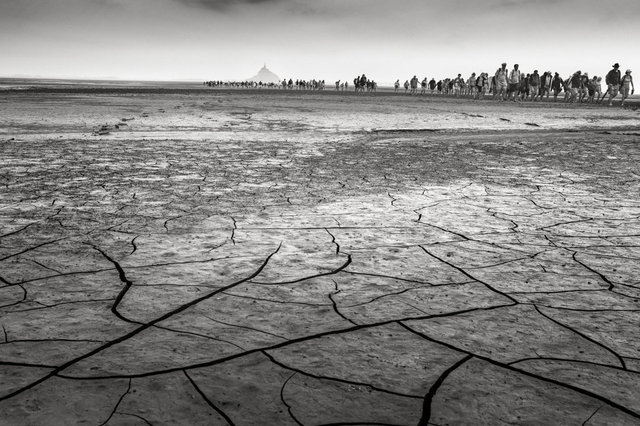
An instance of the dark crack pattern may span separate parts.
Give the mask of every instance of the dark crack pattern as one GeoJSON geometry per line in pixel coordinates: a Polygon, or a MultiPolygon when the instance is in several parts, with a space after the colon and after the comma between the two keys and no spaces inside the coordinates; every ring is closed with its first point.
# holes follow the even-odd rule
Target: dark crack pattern
{"type": "Polygon", "coordinates": [[[475,423],[455,399],[482,408],[491,424],[511,417],[518,403],[513,398],[534,396],[541,402],[518,412],[524,422],[544,418],[546,406],[557,408],[557,422],[569,424],[637,424],[640,419],[640,341],[636,333],[640,317],[640,219],[637,118],[631,114],[594,129],[574,124],[601,110],[556,108],[515,112],[506,106],[446,100],[436,109],[434,100],[361,97],[324,93],[311,98],[287,91],[269,96],[211,91],[207,95],[143,93],[131,98],[113,95],[8,93],[0,102],[4,131],[16,139],[4,142],[0,165],[0,419],[8,424],[140,423],[145,424],[211,421],[230,424],[400,424],[475,423]],[[110,125],[108,134],[90,135],[107,122],[134,116],[140,119],[110,125]],[[438,127],[453,117],[466,131],[438,127]],[[563,407],[557,407],[558,393],[570,395],[563,407]],[[41,123],[34,107],[52,119],[41,123]],[[66,409],[61,394],[76,401],[66,409]],[[491,381],[482,374],[511,378],[491,381]]]}

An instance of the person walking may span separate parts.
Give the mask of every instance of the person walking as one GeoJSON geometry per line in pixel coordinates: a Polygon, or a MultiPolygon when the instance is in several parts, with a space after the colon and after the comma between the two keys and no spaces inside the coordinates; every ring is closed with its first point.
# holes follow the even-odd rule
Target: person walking
{"type": "Polygon", "coordinates": [[[622,101],[621,106],[624,106],[625,101],[629,96],[629,94],[634,95],[634,86],[631,74],[632,71],[629,68],[625,73],[625,74],[621,79],[621,89],[622,101]]]}
{"type": "Polygon", "coordinates": [[[534,70],[533,74],[530,75],[529,82],[529,89],[531,97],[531,102],[536,101],[536,100],[540,94],[540,85],[541,79],[538,70],[534,70]]]}
{"type": "Polygon", "coordinates": [[[475,88],[474,97],[475,99],[479,99],[484,97],[484,88],[487,80],[486,73],[482,72],[477,78],[475,82],[475,88]]]}
{"type": "Polygon", "coordinates": [[[518,100],[518,92],[520,87],[521,79],[521,73],[519,69],[519,64],[514,64],[514,68],[509,75],[509,93],[508,95],[510,99],[513,94],[513,100],[516,101],[518,100]]]}
{"type": "Polygon", "coordinates": [[[418,81],[419,81],[416,75],[414,75],[412,79],[410,81],[410,85],[411,89],[410,94],[415,95],[417,94],[418,81]]]}
{"type": "Polygon", "coordinates": [[[592,77],[587,83],[588,97],[586,102],[589,103],[593,103],[595,100],[596,94],[600,95],[599,94],[597,90],[597,86],[598,84],[597,80],[597,76],[592,77]]]}
{"type": "Polygon", "coordinates": [[[579,103],[585,102],[585,98],[589,99],[588,98],[588,88],[590,79],[588,74],[586,71],[582,76],[580,89],[579,92],[579,103]]]}
{"type": "Polygon", "coordinates": [[[526,74],[526,75],[521,76],[519,87],[519,91],[516,94],[516,101],[526,101],[529,95],[529,84],[530,74],[526,74]]]}
{"type": "Polygon", "coordinates": [[[619,89],[621,81],[621,73],[619,69],[619,64],[615,63],[612,70],[609,71],[606,76],[605,81],[608,87],[609,99],[608,105],[612,106],[613,99],[617,96],[619,89]]]}
{"type": "Polygon", "coordinates": [[[582,85],[582,74],[579,69],[570,79],[570,84],[569,82],[570,90],[570,98],[568,98],[567,102],[572,103],[577,102],[579,99],[580,92],[582,85]]]}
{"type": "Polygon", "coordinates": [[[540,94],[540,99],[541,101],[544,97],[547,102],[549,97],[551,86],[552,80],[552,76],[551,71],[545,71],[541,77],[540,94]]]}
{"type": "Polygon", "coordinates": [[[506,101],[508,94],[507,90],[508,88],[508,70],[506,69],[507,63],[502,63],[501,67],[496,72],[494,76],[495,80],[495,84],[493,86],[493,93],[494,97],[497,95],[501,101],[506,101]]]}
{"type": "Polygon", "coordinates": [[[553,90],[554,96],[554,102],[557,102],[557,99],[558,95],[562,89],[563,85],[563,80],[560,76],[556,71],[552,80],[551,85],[551,89],[553,90]]]}

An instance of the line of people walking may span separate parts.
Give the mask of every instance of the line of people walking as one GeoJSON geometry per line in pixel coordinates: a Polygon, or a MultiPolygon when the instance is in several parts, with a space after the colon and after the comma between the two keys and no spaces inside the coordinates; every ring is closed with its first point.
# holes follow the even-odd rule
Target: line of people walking
{"type": "MultiPolygon", "coordinates": [[[[559,93],[564,92],[563,101],[567,103],[580,103],[585,102],[592,103],[601,102],[609,95],[608,105],[612,105],[619,92],[622,97],[622,107],[630,95],[634,94],[634,85],[630,70],[626,70],[625,75],[621,74],[618,63],[614,64],[612,70],[608,72],[605,78],[606,92],[602,93],[602,77],[593,75],[591,78],[587,72],[583,73],[579,70],[564,80],[558,73],[548,70],[541,73],[536,69],[531,73],[523,73],[517,64],[509,71],[505,62],[491,77],[485,71],[477,75],[474,71],[468,79],[463,78],[459,73],[457,77],[436,81],[433,77],[430,81],[426,77],[420,82],[415,74],[412,79],[404,81],[404,92],[416,96],[420,85],[420,94],[431,93],[458,96],[471,96],[475,99],[483,98],[488,95],[492,95],[493,99],[514,102],[548,100],[552,93],[554,102],[558,101],[559,93]]],[[[396,94],[401,90],[400,80],[396,80],[394,87],[396,94]]]]}
{"type": "Polygon", "coordinates": [[[500,100],[507,100],[520,101],[525,100],[529,97],[534,101],[544,96],[548,99],[550,92],[553,92],[555,102],[561,90],[565,92],[564,102],[570,103],[583,102],[602,102],[608,94],[608,106],[612,105],[614,99],[620,91],[622,98],[621,104],[623,107],[627,98],[634,93],[634,87],[630,69],[626,71],[623,77],[620,72],[618,63],[614,64],[612,69],[607,74],[605,80],[607,91],[602,94],[602,77],[594,76],[590,78],[588,73],[578,70],[566,79],[562,79],[557,72],[551,77],[551,71],[546,71],[542,76],[538,76],[538,70],[526,75],[519,70],[519,65],[515,64],[511,71],[507,72],[506,63],[503,63],[494,76],[497,90],[493,94],[498,96],[500,100]]]}

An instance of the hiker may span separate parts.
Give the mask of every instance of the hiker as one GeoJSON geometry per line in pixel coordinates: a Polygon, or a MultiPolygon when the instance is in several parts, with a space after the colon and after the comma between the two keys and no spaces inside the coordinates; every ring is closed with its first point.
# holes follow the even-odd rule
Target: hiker
{"type": "Polygon", "coordinates": [[[579,69],[570,79],[570,96],[567,102],[572,103],[577,101],[579,96],[582,83],[582,74],[579,69]]]}
{"type": "Polygon", "coordinates": [[[565,103],[568,102],[571,96],[571,75],[570,77],[564,80],[563,81],[564,101],[565,103]]]}
{"type": "Polygon", "coordinates": [[[599,76],[596,78],[596,82],[594,86],[595,90],[595,99],[598,103],[599,102],[601,101],[601,97],[603,97],[602,88],[602,77],[599,76]]]}
{"type": "Polygon", "coordinates": [[[484,97],[484,87],[486,83],[486,75],[483,71],[477,78],[475,82],[475,86],[474,99],[479,99],[484,97]]]}
{"type": "Polygon", "coordinates": [[[395,93],[397,93],[399,89],[400,83],[398,78],[394,84],[395,93]]]}
{"type": "Polygon", "coordinates": [[[625,101],[629,96],[629,94],[634,95],[634,86],[631,74],[632,71],[629,68],[625,73],[625,74],[621,79],[621,89],[622,101],[621,106],[624,106],[625,101]]]}
{"type": "Polygon", "coordinates": [[[590,79],[588,73],[586,72],[582,75],[581,80],[581,84],[579,90],[579,101],[580,103],[584,102],[585,97],[587,97],[588,91],[588,87],[590,79]]]}
{"type": "Polygon", "coordinates": [[[552,80],[552,76],[551,71],[545,71],[542,76],[541,78],[540,93],[540,100],[542,100],[545,96],[546,94],[546,100],[548,101],[549,96],[551,87],[552,80]]]}
{"type": "Polygon", "coordinates": [[[469,78],[466,83],[467,90],[468,90],[467,94],[470,95],[475,98],[475,94],[476,82],[477,79],[474,71],[469,78]]]}
{"type": "Polygon", "coordinates": [[[428,80],[426,76],[422,81],[421,84],[421,95],[424,94],[426,94],[427,84],[428,86],[428,80]]]}
{"type": "Polygon", "coordinates": [[[408,80],[405,80],[404,86],[405,90],[405,94],[406,94],[408,90],[410,85],[408,80]]]}
{"type": "Polygon", "coordinates": [[[410,94],[415,95],[417,94],[418,79],[416,75],[414,75],[412,79],[410,81],[410,85],[411,89],[410,94]]]}
{"type": "Polygon", "coordinates": [[[619,88],[621,81],[621,74],[619,68],[619,64],[615,63],[612,70],[607,73],[605,81],[608,87],[609,99],[608,105],[612,107],[612,100],[617,96],[619,88]]]}
{"type": "Polygon", "coordinates": [[[508,72],[506,68],[507,64],[502,62],[501,68],[498,69],[495,74],[495,79],[494,92],[493,91],[494,98],[497,94],[499,96],[501,101],[507,100],[507,96],[508,72]]]}
{"type": "Polygon", "coordinates": [[[454,96],[457,97],[459,96],[464,85],[464,80],[461,76],[461,74],[458,74],[456,78],[453,81],[453,88],[454,96]]]}
{"type": "Polygon", "coordinates": [[[514,97],[513,100],[516,102],[521,81],[521,73],[519,69],[519,64],[514,64],[514,68],[509,75],[509,92],[508,97],[510,100],[512,93],[514,97]]]}
{"type": "Polygon", "coordinates": [[[557,102],[557,99],[558,95],[562,89],[563,84],[563,80],[557,72],[554,75],[553,80],[552,78],[551,88],[554,94],[554,102],[557,102]]]}
{"type": "Polygon", "coordinates": [[[587,81],[587,88],[588,94],[587,103],[593,103],[595,98],[596,93],[597,81],[597,76],[595,76],[587,81]]]}
{"type": "Polygon", "coordinates": [[[539,73],[538,75],[538,70],[534,70],[533,74],[530,75],[529,80],[529,91],[531,96],[531,100],[532,102],[536,101],[536,100],[540,94],[540,83],[541,79],[539,73]]]}
{"type": "Polygon", "coordinates": [[[529,84],[530,74],[526,74],[525,76],[520,78],[519,88],[516,92],[514,97],[514,101],[526,100],[528,98],[529,94],[529,84]]]}

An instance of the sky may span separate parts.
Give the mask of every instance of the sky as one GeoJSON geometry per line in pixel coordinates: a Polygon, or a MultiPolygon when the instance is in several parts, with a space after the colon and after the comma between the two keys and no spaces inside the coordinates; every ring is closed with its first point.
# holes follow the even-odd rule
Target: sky
{"type": "Polygon", "coordinates": [[[355,76],[364,73],[382,84],[409,79],[414,75],[436,79],[482,72],[494,73],[503,61],[510,67],[516,62],[524,72],[552,70],[564,76],[579,69],[592,75],[604,75],[616,61],[623,71],[628,68],[640,75],[640,0],[245,0],[0,0],[0,77],[32,77],[143,80],[237,80],[253,77],[264,64],[281,78],[339,80],[352,81],[355,76]]]}

